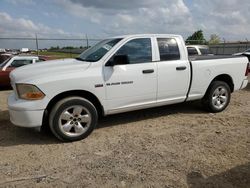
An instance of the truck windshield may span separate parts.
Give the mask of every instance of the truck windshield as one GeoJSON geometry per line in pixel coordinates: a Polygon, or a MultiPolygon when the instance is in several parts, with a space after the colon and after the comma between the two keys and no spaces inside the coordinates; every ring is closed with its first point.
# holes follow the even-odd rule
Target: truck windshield
{"type": "Polygon", "coordinates": [[[80,56],[75,59],[77,59],[82,61],[95,62],[99,60],[109,51],[120,41],[123,39],[121,38],[118,38],[114,39],[107,39],[100,42],[95,45],[89,49],[83,52],[80,56]]]}

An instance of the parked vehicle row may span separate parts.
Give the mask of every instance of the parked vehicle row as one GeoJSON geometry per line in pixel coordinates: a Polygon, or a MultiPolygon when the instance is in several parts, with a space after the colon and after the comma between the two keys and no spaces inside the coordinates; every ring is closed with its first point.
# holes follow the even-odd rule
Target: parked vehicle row
{"type": "Polygon", "coordinates": [[[10,119],[13,124],[23,127],[34,127],[49,126],[54,135],[64,141],[73,141],[85,138],[93,131],[97,124],[99,115],[108,115],[135,110],[196,100],[201,100],[205,108],[209,111],[215,113],[223,111],[229,104],[232,92],[245,88],[248,83],[247,77],[248,73],[248,58],[239,56],[222,57],[210,56],[198,56],[190,60],[182,37],[178,35],[143,34],[139,35],[122,36],[105,39],[83,53],[75,59],[54,60],[49,63],[40,63],[24,66],[12,71],[10,75],[12,86],[14,90],[8,99],[10,119]]]}

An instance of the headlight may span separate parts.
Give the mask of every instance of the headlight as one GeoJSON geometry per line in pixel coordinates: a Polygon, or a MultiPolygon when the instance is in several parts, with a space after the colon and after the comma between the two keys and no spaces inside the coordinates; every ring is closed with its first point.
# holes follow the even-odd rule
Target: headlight
{"type": "Polygon", "coordinates": [[[44,98],[45,96],[46,95],[35,86],[30,84],[16,84],[17,93],[19,98],[21,99],[30,100],[39,100],[44,98]]]}

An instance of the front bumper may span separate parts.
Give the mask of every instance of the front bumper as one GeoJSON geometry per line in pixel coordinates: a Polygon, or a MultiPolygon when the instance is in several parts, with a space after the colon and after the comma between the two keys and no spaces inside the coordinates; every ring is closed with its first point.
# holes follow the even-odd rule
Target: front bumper
{"type": "MultiPolygon", "coordinates": [[[[10,117],[10,120],[14,125],[22,127],[27,127],[31,128],[34,127],[38,127],[42,126],[42,125],[44,110],[33,110],[22,108],[20,106],[20,101],[16,99],[14,94],[11,94],[8,99],[8,105],[10,117]]],[[[22,101],[21,103],[23,103],[22,101]]]]}

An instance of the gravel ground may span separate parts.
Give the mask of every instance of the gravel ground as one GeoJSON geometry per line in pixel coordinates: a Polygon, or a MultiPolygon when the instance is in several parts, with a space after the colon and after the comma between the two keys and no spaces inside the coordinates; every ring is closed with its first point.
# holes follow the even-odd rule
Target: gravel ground
{"type": "Polygon", "coordinates": [[[213,187],[223,187],[227,188],[236,187],[250,187],[250,85],[244,90],[233,94],[230,106],[224,112],[217,114],[205,113],[198,102],[187,103],[127,113],[106,117],[100,120],[98,128],[86,139],[78,142],[70,143],[61,143],[50,134],[40,133],[34,130],[15,127],[9,122],[6,99],[10,91],[0,91],[0,187],[124,187],[188,187],[192,188],[213,187]]]}

